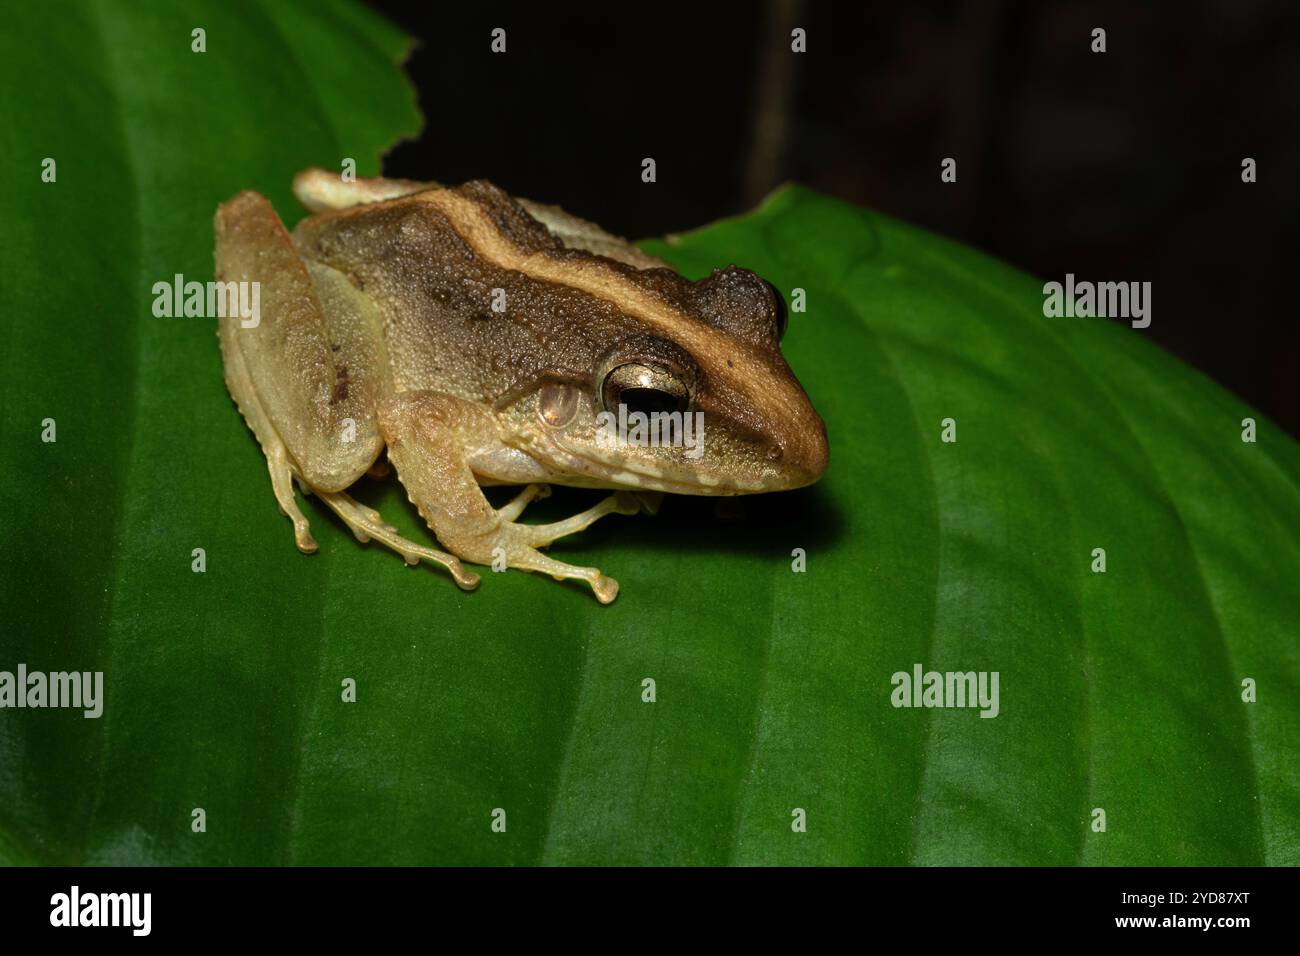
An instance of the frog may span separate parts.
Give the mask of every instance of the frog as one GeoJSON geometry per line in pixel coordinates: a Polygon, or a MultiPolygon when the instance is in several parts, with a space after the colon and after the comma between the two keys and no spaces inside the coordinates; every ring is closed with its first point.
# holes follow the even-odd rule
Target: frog
{"type": "Polygon", "coordinates": [[[775,285],[734,263],[693,281],[632,243],[560,208],[511,195],[484,179],[449,187],[432,181],[346,176],[313,167],[294,176],[293,192],[307,213],[290,233],[267,198],[248,189],[219,205],[214,218],[216,279],[258,284],[260,307],[256,322],[217,320],[227,390],[264,453],[278,509],[292,522],[296,547],[308,555],[319,548],[297,498],[314,494],[362,542],[379,541],[412,564],[442,566],[461,589],[473,590],[481,580],[465,563],[515,569],[587,584],[602,605],[615,601],[620,584],[599,569],[562,562],[545,549],[608,515],[657,514],[664,495],[732,496],[794,490],[817,482],[829,465],[826,427],[780,350],[787,308],[775,285]],[[441,548],[413,541],[348,492],[365,476],[382,480],[394,473],[441,548]],[[614,414],[696,417],[702,426],[695,446],[610,433],[614,414]],[[549,495],[552,485],[608,491],[596,504],[566,519],[541,524],[520,521],[526,506],[549,495]],[[493,506],[484,490],[498,485],[520,489],[501,506],[493,506]]]}

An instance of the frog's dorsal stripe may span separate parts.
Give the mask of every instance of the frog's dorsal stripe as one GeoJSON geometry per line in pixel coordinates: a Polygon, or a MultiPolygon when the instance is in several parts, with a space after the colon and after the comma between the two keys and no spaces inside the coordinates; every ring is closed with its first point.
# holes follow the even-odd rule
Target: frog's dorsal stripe
{"type": "MultiPolygon", "coordinates": [[[[345,180],[337,173],[310,167],[296,175],[293,182],[293,192],[306,209],[316,213],[387,201],[425,191],[447,188],[436,182],[376,177],[345,180]]],[[[522,208],[568,248],[604,255],[638,269],[669,268],[668,264],[603,229],[596,224],[572,215],[558,207],[518,197],[512,197],[522,208]]]]}

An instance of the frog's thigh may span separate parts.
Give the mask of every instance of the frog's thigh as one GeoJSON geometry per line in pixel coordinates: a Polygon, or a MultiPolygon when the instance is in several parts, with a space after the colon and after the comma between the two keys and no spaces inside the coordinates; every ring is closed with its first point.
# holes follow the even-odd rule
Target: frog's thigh
{"type": "MultiPolygon", "coordinates": [[[[472,472],[465,449],[464,435],[494,435],[496,426],[488,413],[473,403],[437,392],[418,391],[399,394],[381,403],[378,422],[392,462],[410,498],[445,548],[466,560],[487,565],[502,554],[508,567],[547,573],[558,579],[575,578],[588,581],[600,602],[609,603],[617,594],[618,584],[597,569],[574,566],[550,558],[535,549],[557,536],[546,533],[554,526],[528,526],[508,521],[486,500],[472,472]]],[[[605,507],[602,514],[616,509],[605,507]]]]}
{"type": "Polygon", "coordinates": [[[315,491],[343,491],[367,471],[382,449],[374,408],[382,369],[381,346],[370,333],[363,300],[337,273],[318,267],[308,270],[267,199],[247,191],[219,207],[216,218],[216,260],[218,281],[257,282],[259,311],[257,324],[247,327],[236,317],[218,321],[229,386],[269,458],[278,450],[284,450],[294,473],[315,491]]]}

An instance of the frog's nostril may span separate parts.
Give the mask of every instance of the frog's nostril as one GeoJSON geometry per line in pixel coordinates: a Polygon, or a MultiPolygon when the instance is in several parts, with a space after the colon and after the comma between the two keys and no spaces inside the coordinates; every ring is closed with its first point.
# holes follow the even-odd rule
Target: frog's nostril
{"type": "Polygon", "coordinates": [[[766,453],[766,457],[769,462],[775,463],[781,461],[784,456],[784,451],[780,444],[774,442],[769,445],[766,453]]]}

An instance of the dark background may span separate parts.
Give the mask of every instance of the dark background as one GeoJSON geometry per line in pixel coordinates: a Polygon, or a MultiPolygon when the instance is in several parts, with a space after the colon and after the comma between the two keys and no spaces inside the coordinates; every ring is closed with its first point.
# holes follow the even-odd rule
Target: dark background
{"type": "Polygon", "coordinates": [[[1300,327],[1287,292],[1295,267],[1300,157],[1300,3],[1235,0],[1154,4],[1127,2],[805,2],[653,4],[419,4],[374,0],[371,4],[420,40],[408,66],[427,123],[420,140],[399,145],[384,162],[386,174],[453,183],[483,177],[518,195],[556,204],[631,238],[685,230],[750,207],[787,178],[970,244],[1042,278],[1152,282],[1152,326],[1140,332],[1202,370],[1300,436],[1300,327]],[[649,155],[657,162],[657,186],[642,184],[640,161],[649,155]],[[791,27],[807,29],[808,53],[789,52],[791,27]],[[958,183],[940,182],[940,159],[958,159],[958,183]],[[1250,156],[1259,164],[1256,184],[1241,183],[1241,159],[1250,156]],[[1090,52],[1092,28],[1107,29],[1107,53],[1090,52]],[[490,32],[507,30],[507,54],[490,52],[490,32]]]}

